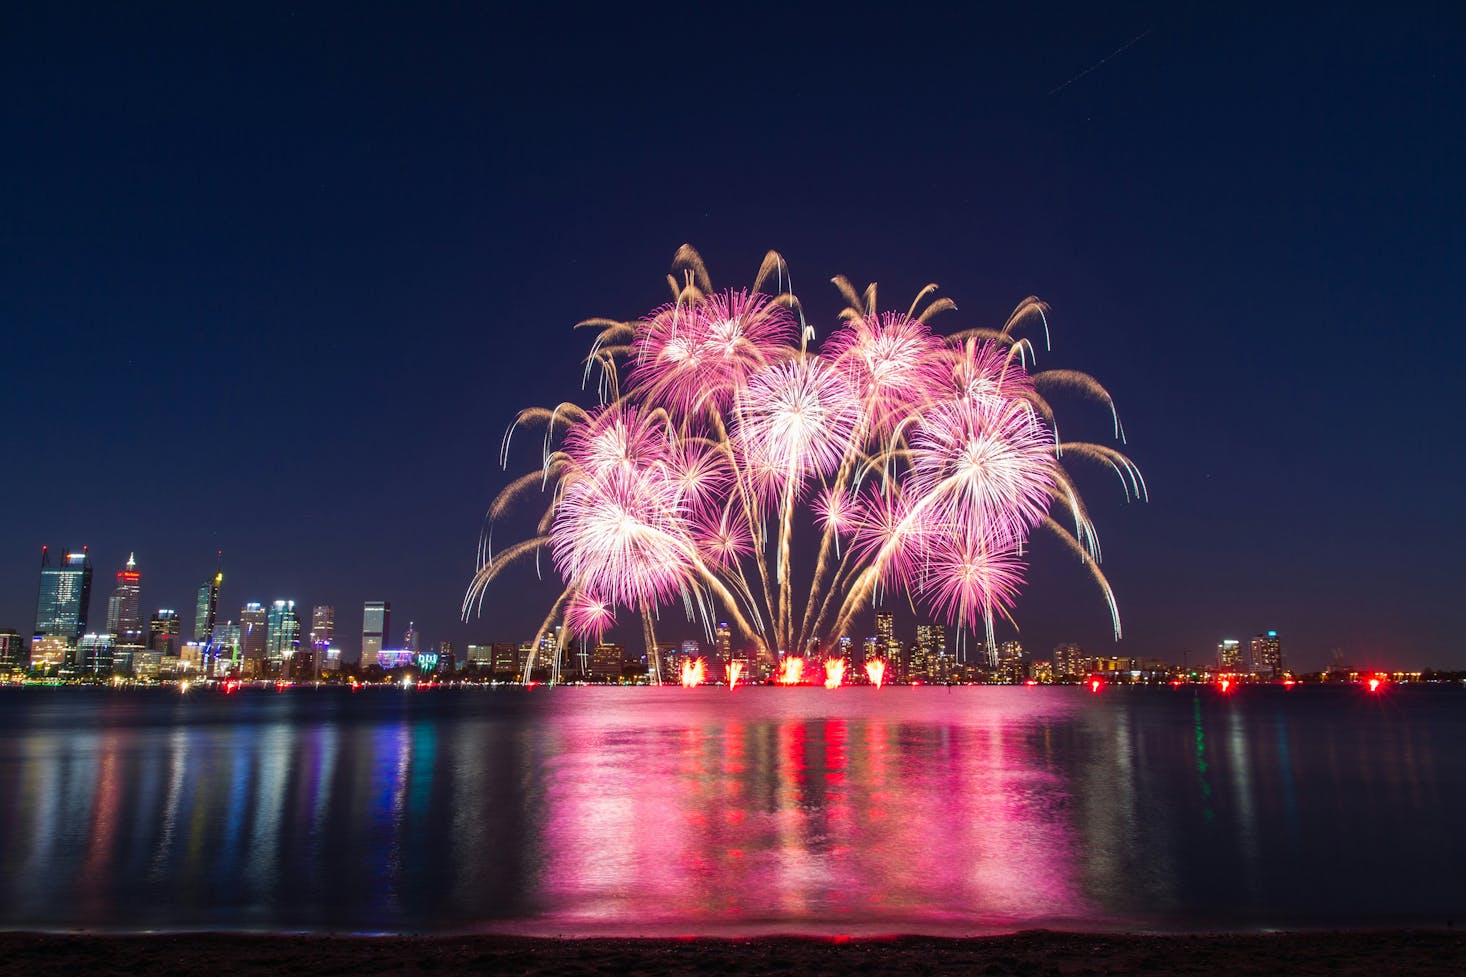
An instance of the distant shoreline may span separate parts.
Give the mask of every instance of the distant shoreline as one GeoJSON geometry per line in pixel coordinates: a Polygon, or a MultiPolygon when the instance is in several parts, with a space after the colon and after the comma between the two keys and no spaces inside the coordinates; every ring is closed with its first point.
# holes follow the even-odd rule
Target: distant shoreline
{"type": "Polygon", "coordinates": [[[643,974],[783,974],[801,977],[825,974],[908,977],[914,974],[1055,975],[1059,977],[1111,973],[1236,975],[1270,973],[1295,975],[1440,977],[1466,972],[1466,935],[1452,930],[1403,929],[1171,935],[1074,933],[1045,931],[963,938],[907,937],[873,938],[794,937],[645,939],[632,938],[548,939],[508,936],[318,936],[287,934],[220,934],[125,935],[0,933],[0,976],[136,973],[238,977],[353,973],[517,974],[532,977],[632,977],[643,974]]]}

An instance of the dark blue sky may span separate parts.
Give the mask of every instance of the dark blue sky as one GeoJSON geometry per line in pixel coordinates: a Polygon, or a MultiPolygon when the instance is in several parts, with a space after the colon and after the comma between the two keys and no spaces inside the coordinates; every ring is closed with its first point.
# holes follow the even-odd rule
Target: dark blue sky
{"type": "MultiPolygon", "coordinates": [[[[1373,14],[1046,5],[1021,15],[922,11],[915,5],[804,15],[787,9],[549,8],[529,20],[485,8],[259,4],[92,8],[39,4],[7,12],[0,34],[0,323],[5,349],[0,495],[0,627],[32,628],[38,548],[90,545],[99,569],[91,613],[100,623],[114,568],[134,549],[144,572],[144,605],[186,607],[222,547],[228,614],[250,599],[335,603],[352,647],[362,599],[387,598],[431,640],[523,639],[554,592],[524,573],[492,592],[481,622],[456,622],[485,505],[508,478],[495,465],[500,437],[518,407],[578,397],[581,317],[635,317],[662,300],[670,255],[686,240],[703,251],[719,284],[747,283],[767,248],[784,253],[809,312],[826,330],[840,304],[827,279],[877,280],[892,306],[933,280],[961,307],[941,328],[997,323],[1028,293],[1053,303],[1054,348],[1040,365],[1089,370],[1114,392],[1153,501],[1125,506],[1112,475],[1083,475],[1127,628],[1121,654],[1210,655],[1219,639],[1277,627],[1294,662],[1319,666],[1336,646],[1353,661],[1466,667],[1460,426],[1466,232],[1466,29],[1453,4],[1373,14]]],[[[1035,651],[1067,639],[1110,648],[1104,604],[1067,556],[1040,544],[1017,619],[1035,651]]],[[[1084,402],[1060,404],[1064,435],[1104,434],[1106,415],[1084,402]]],[[[535,463],[524,441],[512,469],[535,463]]]]}

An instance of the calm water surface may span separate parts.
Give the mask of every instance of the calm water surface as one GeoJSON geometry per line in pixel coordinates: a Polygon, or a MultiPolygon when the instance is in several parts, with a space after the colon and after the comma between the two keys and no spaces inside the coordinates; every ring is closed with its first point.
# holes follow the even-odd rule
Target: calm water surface
{"type": "Polygon", "coordinates": [[[1335,688],[1213,690],[1026,688],[747,689],[303,690],[235,694],[56,689],[0,689],[0,926],[15,928],[344,930],[369,932],[495,930],[536,933],[979,932],[1026,927],[1170,929],[1466,922],[1466,689],[1396,688],[1381,696],[1335,688]]]}

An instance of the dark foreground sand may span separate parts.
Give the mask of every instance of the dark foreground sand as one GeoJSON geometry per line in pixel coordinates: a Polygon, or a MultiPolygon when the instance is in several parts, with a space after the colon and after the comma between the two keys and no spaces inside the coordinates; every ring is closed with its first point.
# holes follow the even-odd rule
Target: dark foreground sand
{"type": "Polygon", "coordinates": [[[491,936],[474,937],[374,938],[203,934],[196,935],[120,936],[0,934],[0,974],[32,977],[143,974],[165,977],[288,977],[292,975],[479,974],[614,977],[641,975],[848,975],[906,977],[925,975],[1035,975],[1179,974],[1192,975],[1453,975],[1466,975],[1466,935],[1442,931],[1373,932],[1165,936],[1153,935],[1090,935],[1044,932],[966,939],[916,937],[842,940],[783,937],[728,940],[605,939],[553,940],[491,936]]]}

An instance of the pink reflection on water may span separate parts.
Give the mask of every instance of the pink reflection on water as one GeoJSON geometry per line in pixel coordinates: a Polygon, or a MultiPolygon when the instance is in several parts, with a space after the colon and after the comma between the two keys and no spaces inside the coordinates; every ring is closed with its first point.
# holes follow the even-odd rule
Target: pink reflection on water
{"type": "Polygon", "coordinates": [[[973,931],[1081,918],[1091,914],[1076,873],[1070,787],[1018,729],[1032,727],[1035,708],[1063,716],[1074,708],[1070,696],[1043,702],[982,695],[980,690],[899,689],[878,695],[867,687],[827,698],[819,689],[754,689],[735,698],[585,688],[556,691],[553,721],[565,734],[546,768],[542,887],[546,912],[523,929],[566,934],[775,931],[824,932],[973,931]]]}

